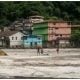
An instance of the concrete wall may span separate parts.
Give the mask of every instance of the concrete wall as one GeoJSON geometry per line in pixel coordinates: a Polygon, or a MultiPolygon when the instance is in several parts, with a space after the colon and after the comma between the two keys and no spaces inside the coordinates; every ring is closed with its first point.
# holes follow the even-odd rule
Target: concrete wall
{"type": "Polygon", "coordinates": [[[49,22],[48,25],[48,40],[51,41],[49,40],[54,40],[58,37],[66,37],[64,38],[69,37],[70,37],[71,33],[71,25],[66,22],[65,23],[63,22],[59,23],[61,22],[55,22],[57,23],[51,22],[49,22]],[[56,36],[56,34],[57,34],[57,35],[56,36]]]}

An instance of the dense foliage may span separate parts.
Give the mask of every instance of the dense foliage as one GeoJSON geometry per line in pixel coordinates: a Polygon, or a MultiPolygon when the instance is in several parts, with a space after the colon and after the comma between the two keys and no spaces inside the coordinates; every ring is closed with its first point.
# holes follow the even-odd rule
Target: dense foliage
{"type": "Polygon", "coordinates": [[[66,1],[68,2],[64,1],[60,1],[62,2],[56,1],[57,2],[53,1],[54,2],[50,1],[44,1],[40,2],[42,1],[36,1],[38,2],[35,1],[31,2],[33,1],[28,1],[24,2],[23,0],[23,2],[17,1],[11,2],[13,1],[9,2],[8,1],[6,2],[0,2],[0,23],[1,27],[3,25],[7,25],[15,20],[19,18],[26,18],[27,16],[34,15],[41,15],[45,17],[46,19],[49,18],[61,19],[75,21],[79,21],[80,19],[80,2],[74,1],[76,2],[72,1],[73,2],[69,1],[70,2],[66,1]]]}
{"type": "Polygon", "coordinates": [[[80,29],[76,29],[76,31],[75,29],[73,33],[72,33],[70,41],[71,41],[71,45],[74,47],[80,47],[80,29]]]}

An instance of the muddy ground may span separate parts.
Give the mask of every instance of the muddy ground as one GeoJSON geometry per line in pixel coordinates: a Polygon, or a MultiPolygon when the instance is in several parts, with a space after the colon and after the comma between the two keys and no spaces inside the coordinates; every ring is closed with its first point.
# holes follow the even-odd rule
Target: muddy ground
{"type": "Polygon", "coordinates": [[[80,49],[60,49],[60,50],[59,54],[57,54],[55,49],[44,49],[44,54],[38,55],[37,56],[37,51],[34,49],[1,49],[9,55],[7,56],[0,56],[0,78],[9,78],[13,79],[14,78],[19,78],[17,79],[21,78],[23,79],[32,78],[30,79],[35,78],[80,78],[80,49]]]}

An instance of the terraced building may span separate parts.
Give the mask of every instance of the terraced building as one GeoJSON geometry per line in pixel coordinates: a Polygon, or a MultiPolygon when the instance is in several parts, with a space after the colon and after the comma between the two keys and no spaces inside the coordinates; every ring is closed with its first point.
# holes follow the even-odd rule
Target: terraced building
{"type": "Polygon", "coordinates": [[[56,43],[56,42],[58,38],[61,40],[59,40],[61,44],[66,43],[64,44],[68,43],[69,40],[68,39],[70,38],[71,32],[71,23],[66,21],[58,21],[48,20],[50,21],[46,21],[41,23],[37,23],[33,25],[33,34],[36,35],[41,35],[42,36],[43,44],[44,47],[53,47],[56,43]]]}

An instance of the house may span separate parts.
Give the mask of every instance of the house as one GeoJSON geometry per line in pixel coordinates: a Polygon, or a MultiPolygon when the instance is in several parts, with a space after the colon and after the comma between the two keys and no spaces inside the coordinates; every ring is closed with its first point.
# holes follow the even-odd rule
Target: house
{"type": "Polygon", "coordinates": [[[59,38],[64,38],[62,39],[66,38],[64,39],[69,38],[70,38],[71,34],[71,22],[67,21],[57,20],[56,21],[52,20],[48,20],[40,23],[37,23],[33,24],[33,34],[36,35],[41,35],[42,36],[43,46],[46,47],[55,47],[56,43],[55,45],[56,42],[56,39],[59,38]]]}
{"type": "Polygon", "coordinates": [[[23,44],[25,48],[35,48],[37,46],[41,46],[42,48],[42,40],[41,36],[31,35],[26,35],[28,36],[23,36],[23,41],[24,39],[23,44]]]}
{"type": "Polygon", "coordinates": [[[48,22],[40,22],[42,23],[37,23],[33,24],[33,33],[32,31],[33,35],[41,35],[42,37],[43,47],[46,47],[48,39],[48,22]]]}
{"type": "Polygon", "coordinates": [[[51,20],[53,21],[48,21],[48,40],[51,44],[55,45],[55,40],[56,42],[57,38],[61,38],[59,39],[61,44],[61,39],[63,43],[64,42],[65,46],[66,45],[65,41],[67,41],[69,42],[69,39],[71,35],[71,22],[69,21],[65,21],[59,20],[55,21],[51,20]]]}
{"type": "Polygon", "coordinates": [[[29,18],[32,22],[33,23],[39,23],[44,21],[44,17],[42,16],[34,15],[36,16],[30,16],[29,18]]]}
{"type": "Polygon", "coordinates": [[[15,47],[19,47],[23,46],[23,41],[22,36],[23,38],[24,34],[18,31],[2,31],[4,32],[0,32],[0,46],[3,47],[12,47],[10,48],[15,47]]]}
{"type": "Polygon", "coordinates": [[[21,19],[14,21],[10,26],[10,30],[13,31],[13,30],[18,31],[24,31],[29,34],[30,30],[31,30],[32,22],[28,19],[21,19]]]}

